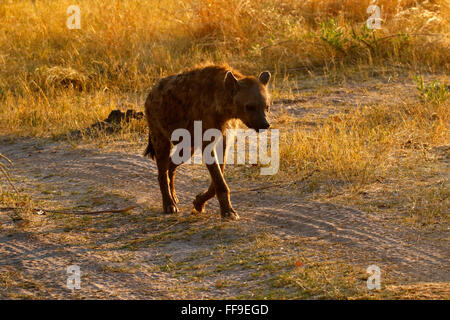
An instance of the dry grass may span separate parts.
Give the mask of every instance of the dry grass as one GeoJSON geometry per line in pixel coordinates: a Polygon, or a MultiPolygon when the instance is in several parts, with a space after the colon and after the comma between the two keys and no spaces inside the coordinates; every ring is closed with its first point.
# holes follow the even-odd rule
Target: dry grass
{"type": "MultiPolygon", "coordinates": [[[[428,71],[444,71],[450,69],[449,26],[450,9],[445,1],[379,1],[383,18],[382,29],[373,32],[364,29],[369,1],[346,0],[296,1],[289,0],[255,1],[192,0],[181,3],[177,1],[78,1],[81,11],[81,30],[68,30],[66,26],[66,10],[72,1],[12,1],[0,3],[0,102],[0,134],[36,136],[61,135],[72,129],[79,129],[107,116],[108,112],[124,102],[131,102],[138,108],[142,107],[144,96],[155,81],[160,77],[206,61],[226,62],[246,72],[255,73],[263,69],[271,69],[277,78],[283,78],[287,72],[314,70],[328,71],[358,65],[402,66],[410,69],[428,71]]],[[[274,84],[275,97],[281,94],[274,84]]]]}
{"type": "Polygon", "coordinates": [[[280,143],[281,172],[287,177],[304,176],[311,172],[315,172],[308,185],[307,192],[317,193],[317,197],[328,197],[335,200],[339,199],[345,203],[354,203],[366,210],[389,211],[406,218],[406,221],[415,225],[429,226],[439,224],[445,231],[449,222],[448,216],[449,196],[448,166],[443,162],[449,151],[438,151],[449,144],[450,138],[448,129],[449,117],[447,104],[418,103],[401,105],[395,109],[382,105],[361,107],[348,113],[336,114],[325,119],[323,123],[314,128],[298,127],[284,134],[280,143]]]}
{"type": "Polygon", "coordinates": [[[39,106],[47,104],[59,95],[61,87],[75,86],[95,92],[100,91],[145,92],[155,80],[162,76],[205,61],[226,62],[246,72],[256,72],[263,68],[283,72],[289,69],[334,68],[342,65],[367,64],[399,65],[426,70],[448,70],[450,58],[448,32],[450,9],[444,0],[424,1],[379,1],[383,20],[382,29],[373,32],[364,29],[369,1],[349,0],[296,1],[290,0],[264,1],[221,0],[159,1],[99,1],[78,1],[81,11],[81,30],[68,30],[65,23],[67,18],[66,9],[73,3],[69,1],[9,1],[0,5],[0,39],[2,46],[0,61],[2,72],[0,78],[0,97],[8,100],[8,105],[21,105],[22,101],[11,101],[12,97],[26,96],[39,101],[39,106]]]}
{"type": "Polygon", "coordinates": [[[397,167],[398,160],[394,153],[399,150],[418,149],[426,149],[449,141],[449,133],[446,127],[449,121],[448,107],[443,104],[416,104],[412,105],[401,105],[394,109],[384,105],[360,107],[349,112],[331,116],[315,129],[300,127],[293,131],[286,134],[283,138],[280,158],[286,171],[294,170],[296,173],[315,170],[319,171],[329,178],[357,182],[363,184],[385,178],[391,171],[392,166],[397,167]]]}

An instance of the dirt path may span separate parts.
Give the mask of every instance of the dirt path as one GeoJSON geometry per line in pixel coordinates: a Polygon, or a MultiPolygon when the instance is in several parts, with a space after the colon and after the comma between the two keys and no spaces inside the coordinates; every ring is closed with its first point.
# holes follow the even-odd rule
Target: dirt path
{"type": "MultiPolygon", "coordinates": [[[[243,262],[229,262],[246,257],[253,259],[245,241],[252,239],[271,249],[270,257],[281,261],[286,256],[307,255],[308,261],[338,260],[364,269],[373,264],[379,265],[384,274],[402,283],[433,282],[450,282],[450,273],[448,236],[437,239],[423,232],[395,224],[389,218],[327,203],[305,201],[289,188],[267,189],[250,193],[234,192],[231,199],[242,219],[234,223],[220,222],[216,200],[209,201],[205,216],[190,216],[192,198],[209,185],[207,171],[200,166],[183,166],[179,171],[176,182],[182,213],[177,216],[162,216],[160,206],[160,194],[157,184],[155,163],[140,156],[142,148],[129,148],[117,147],[113,150],[96,150],[88,146],[74,148],[63,142],[36,143],[30,139],[0,145],[0,153],[8,156],[16,164],[13,173],[17,186],[27,191],[34,200],[50,208],[118,208],[133,205],[138,206],[132,213],[99,215],[90,217],[55,214],[38,215],[29,214],[14,222],[14,213],[0,213],[0,269],[4,290],[0,293],[0,297],[103,298],[145,298],[150,299],[187,298],[252,297],[263,286],[254,272],[260,270],[264,279],[284,270],[266,271],[260,268],[266,260],[245,267],[243,262]],[[72,264],[80,265],[82,272],[82,290],[72,292],[65,287],[67,277],[66,268],[72,264]]],[[[255,187],[230,176],[228,180],[232,190],[255,187]]]]}

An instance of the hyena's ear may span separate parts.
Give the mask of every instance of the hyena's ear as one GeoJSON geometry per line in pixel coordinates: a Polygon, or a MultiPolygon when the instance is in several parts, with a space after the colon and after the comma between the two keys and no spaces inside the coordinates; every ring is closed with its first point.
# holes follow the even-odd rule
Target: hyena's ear
{"type": "Polygon", "coordinates": [[[225,89],[232,94],[233,94],[237,91],[238,87],[238,81],[231,71],[228,71],[225,76],[224,83],[225,89]]]}
{"type": "Polygon", "coordinates": [[[271,73],[269,71],[265,71],[261,73],[260,72],[259,79],[260,81],[263,85],[267,85],[271,77],[271,73]]]}

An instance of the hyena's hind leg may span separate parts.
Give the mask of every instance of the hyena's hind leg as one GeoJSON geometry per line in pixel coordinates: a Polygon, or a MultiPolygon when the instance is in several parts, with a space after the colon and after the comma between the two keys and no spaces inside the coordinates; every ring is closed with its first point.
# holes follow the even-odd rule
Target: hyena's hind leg
{"type": "Polygon", "coordinates": [[[158,169],[158,179],[162,196],[163,207],[164,213],[176,213],[179,211],[175,201],[172,195],[170,184],[169,173],[169,168],[171,161],[170,157],[170,153],[171,145],[169,140],[158,140],[158,144],[155,144],[155,148],[156,154],[155,156],[158,169]]]}
{"type": "MultiPolygon", "coordinates": [[[[173,163],[172,159],[170,159],[169,162],[168,174],[169,178],[169,186],[172,198],[176,204],[178,204],[179,200],[176,193],[175,186],[175,180],[176,172],[177,168],[183,163],[177,164],[173,163]]],[[[194,148],[191,147],[190,154],[191,158],[194,152],[194,148]]],[[[183,150],[179,156],[183,156],[183,150]]]]}

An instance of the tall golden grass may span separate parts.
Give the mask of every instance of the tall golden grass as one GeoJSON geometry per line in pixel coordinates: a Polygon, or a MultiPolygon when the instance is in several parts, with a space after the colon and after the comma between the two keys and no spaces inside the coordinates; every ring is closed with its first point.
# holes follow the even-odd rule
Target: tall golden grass
{"type": "MultiPolygon", "coordinates": [[[[398,154],[405,153],[411,154],[415,151],[425,151],[433,146],[443,144],[450,141],[448,126],[450,119],[448,111],[448,106],[443,103],[433,104],[424,103],[398,105],[395,109],[385,105],[366,106],[357,108],[351,112],[328,118],[314,130],[300,127],[283,137],[280,159],[282,159],[283,171],[294,173],[301,173],[315,171],[320,171],[324,179],[337,179],[341,181],[351,181],[361,185],[386,179],[392,171],[396,169],[399,164],[398,154]]],[[[412,161],[410,157],[404,161],[412,161]]]]}
{"type": "Polygon", "coordinates": [[[360,36],[369,14],[365,12],[371,1],[367,0],[253,0],[199,0],[177,1],[171,0],[127,1],[85,0],[77,1],[81,11],[81,30],[69,30],[66,26],[67,8],[75,2],[70,0],[48,1],[5,1],[0,4],[0,26],[1,60],[0,94],[16,93],[25,94],[31,91],[52,90],[42,70],[57,66],[74,69],[88,79],[86,86],[96,89],[144,90],[159,77],[205,61],[226,62],[246,72],[256,72],[263,68],[282,70],[338,64],[374,63],[404,65],[416,68],[448,69],[450,60],[449,41],[450,10],[446,0],[421,1],[403,0],[381,0],[376,3],[381,7],[382,29],[370,33],[370,38],[360,40],[352,38],[352,30],[360,36]],[[337,48],[323,40],[323,28],[320,23],[333,19],[335,23],[330,32],[342,32],[343,49],[337,48]]]}
{"type": "Polygon", "coordinates": [[[160,77],[206,61],[227,63],[252,74],[265,69],[280,72],[374,64],[402,66],[427,71],[448,70],[450,61],[449,30],[450,9],[445,0],[422,1],[378,0],[383,20],[381,30],[370,31],[364,28],[369,0],[262,0],[199,0],[177,1],[171,0],[127,1],[85,0],[77,1],[81,11],[81,30],[69,30],[66,25],[68,6],[74,4],[72,0],[50,1],[25,1],[2,1],[0,7],[0,132],[33,135],[61,134],[72,128],[79,128],[106,115],[113,105],[104,103],[112,97],[114,101],[130,100],[130,96],[135,94],[144,95],[155,81],[160,77]]]}

